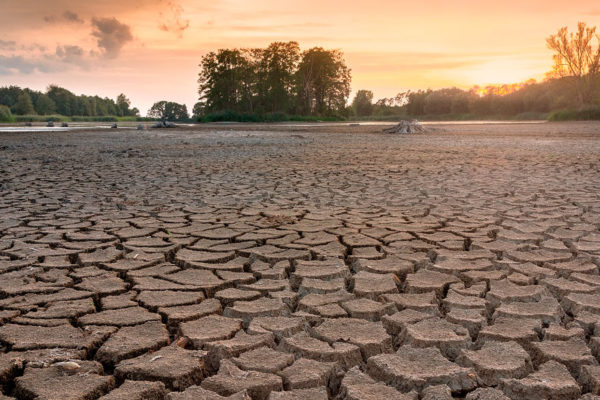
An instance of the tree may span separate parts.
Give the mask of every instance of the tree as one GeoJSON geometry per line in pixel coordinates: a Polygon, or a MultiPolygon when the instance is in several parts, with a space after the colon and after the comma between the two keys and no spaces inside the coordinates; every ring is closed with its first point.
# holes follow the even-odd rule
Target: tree
{"type": "Polygon", "coordinates": [[[198,102],[194,104],[192,112],[192,118],[199,120],[205,113],[205,103],[201,101],[198,101],[198,102]]]}
{"type": "Polygon", "coordinates": [[[206,103],[206,110],[210,112],[219,111],[254,112],[254,89],[256,78],[255,65],[251,57],[251,51],[244,49],[222,49],[217,52],[211,52],[204,56],[200,65],[201,69],[199,76],[199,98],[206,103]]]}
{"type": "Polygon", "coordinates": [[[556,53],[553,56],[554,63],[552,75],[556,77],[573,77],[573,81],[576,88],[578,105],[582,107],[592,101],[593,87],[597,79],[600,72],[600,37],[596,32],[596,27],[587,27],[585,23],[579,21],[576,33],[569,33],[567,27],[563,27],[559,29],[558,33],[547,38],[547,46],[556,53]]]}
{"type": "Polygon", "coordinates": [[[35,109],[38,115],[50,115],[56,113],[56,105],[54,101],[50,97],[45,94],[39,95],[35,104],[35,109]]]}
{"type": "Polygon", "coordinates": [[[148,116],[153,118],[157,118],[163,120],[167,120],[174,121],[188,119],[189,116],[186,105],[173,102],[163,101],[159,101],[152,106],[148,112],[148,116]]]}
{"type": "Polygon", "coordinates": [[[13,117],[9,107],[5,105],[0,105],[0,122],[14,122],[14,117],[13,117]]]}
{"type": "Polygon", "coordinates": [[[346,65],[341,50],[326,50],[320,47],[315,47],[302,53],[302,58],[299,64],[297,73],[298,109],[302,114],[330,115],[343,112],[350,93],[350,85],[351,77],[350,70],[346,65]]]}
{"type": "Polygon", "coordinates": [[[368,90],[358,90],[353,100],[352,104],[352,108],[356,116],[367,116],[372,114],[373,110],[373,103],[372,105],[373,97],[373,93],[368,90]]]}
{"type": "Polygon", "coordinates": [[[119,116],[127,116],[131,115],[131,112],[130,107],[131,103],[129,99],[122,93],[120,94],[119,94],[117,98],[116,103],[117,112],[119,116]]]}
{"type": "Polygon", "coordinates": [[[300,59],[300,52],[298,42],[273,42],[265,50],[255,49],[257,81],[258,106],[262,112],[274,112],[278,111],[291,112],[295,105],[294,99],[295,95],[295,73],[297,65],[300,59]]]}
{"type": "Polygon", "coordinates": [[[16,103],[14,107],[15,113],[21,115],[30,115],[35,113],[34,107],[30,97],[24,90],[18,97],[16,103]]]}

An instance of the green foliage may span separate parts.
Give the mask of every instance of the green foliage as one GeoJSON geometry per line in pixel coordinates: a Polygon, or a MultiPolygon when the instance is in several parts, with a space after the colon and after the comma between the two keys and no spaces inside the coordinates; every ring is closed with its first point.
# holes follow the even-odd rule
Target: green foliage
{"type": "Polygon", "coordinates": [[[14,122],[14,118],[10,110],[10,108],[4,105],[0,105],[0,122],[14,122]]]}
{"type": "Polygon", "coordinates": [[[600,120],[600,108],[589,108],[581,110],[570,110],[556,111],[552,113],[548,116],[548,121],[554,122],[563,121],[573,121],[596,120],[600,120]]]}
{"type": "Polygon", "coordinates": [[[55,122],[67,122],[71,121],[71,117],[69,117],[62,115],[55,114],[49,115],[37,115],[33,114],[31,115],[21,115],[15,116],[15,122],[46,122],[50,121],[55,122]]]}
{"type": "Polygon", "coordinates": [[[48,115],[57,114],[65,116],[87,116],[91,117],[118,116],[126,116],[135,117],[139,115],[139,111],[135,108],[130,108],[130,102],[124,94],[119,95],[116,102],[112,99],[95,96],[76,95],[65,89],[51,84],[46,93],[27,89],[22,89],[16,86],[0,87],[0,104],[8,106],[13,114],[26,115],[32,115],[36,113],[40,115],[48,115]]]}
{"type": "Polygon", "coordinates": [[[13,107],[15,113],[19,115],[34,114],[35,110],[31,99],[29,95],[26,91],[22,91],[17,98],[17,101],[13,107]]]}
{"type": "Polygon", "coordinates": [[[373,97],[373,92],[368,90],[358,90],[353,100],[352,104],[352,108],[355,115],[360,116],[367,116],[373,114],[373,103],[372,105],[373,97]]]}
{"type": "Polygon", "coordinates": [[[45,94],[40,94],[37,98],[35,105],[35,110],[37,114],[42,115],[50,115],[56,112],[56,104],[50,97],[45,94]]]}
{"type": "Polygon", "coordinates": [[[194,108],[194,116],[198,118],[204,115],[224,113],[224,117],[233,118],[228,112],[232,112],[241,115],[265,115],[269,113],[280,112],[288,114],[298,113],[304,115],[331,115],[340,114],[345,108],[349,93],[350,71],[345,65],[342,53],[338,51],[313,48],[301,54],[297,42],[274,42],[264,49],[223,49],[209,53],[203,57],[200,65],[201,69],[198,80],[200,100],[194,108]]]}
{"type": "Polygon", "coordinates": [[[178,121],[190,119],[188,114],[186,105],[173,102],[163,101],[159,101],[152,106],[148,112],[148,116],[151,117],[163,120],[174,121],[178,121]]]}
{"type": "Polygon", "coordinates": [[[344,118],[337,116],[327,116],[323,117],[317,116],[288,115],[287,113],[279,112],[260,114],[239,113],[232,111],[226,111],[222,112],[210,113],[198,119],[199,122],[207,123],[218,122],[244,122],[242,123],[255,122],[269,123],[276,122],[324,122],[343,121],[344,118]]]}

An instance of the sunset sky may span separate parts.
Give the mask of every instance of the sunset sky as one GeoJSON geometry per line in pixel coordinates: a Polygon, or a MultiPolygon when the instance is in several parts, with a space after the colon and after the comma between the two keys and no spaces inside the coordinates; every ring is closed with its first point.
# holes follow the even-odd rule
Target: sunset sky
{"type": "Polygon", "coordinates": [[[510,0],[496,1],[474,0],[393,0],[369,1],[305,0],[301,1],[269,0],[0,0],[0,86],[15,85],[42,90],[52,83],[65,87],[78,94],[96,94],[113,98],[123,91],[144,115],[154,101],[168,100],[186,103],[190,111],[197,98],[198,65],[203,53],[225,47],[263,47],[274,41],[297,40],[303,50],[316,45],[343,50],[352,73],[352,89],[373,89],[376,98],[389,97],[407,89],[455,86],[466,88],[476,85],[517,82],[531,78],[542,79],[551,66],[551,54],[545,45],[545,38],[565,25],[573,29],[580,20],[592,25],[600,25],[600,2],[596,0],[510,0]]]}

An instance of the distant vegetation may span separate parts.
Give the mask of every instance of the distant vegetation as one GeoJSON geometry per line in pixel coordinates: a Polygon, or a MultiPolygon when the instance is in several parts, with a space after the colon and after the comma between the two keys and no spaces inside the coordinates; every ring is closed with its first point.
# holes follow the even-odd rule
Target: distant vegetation
{"type": "Polygon", "coordinates": [[[542,83],[531,80],[518,84],[494,85],[466,90],[455,88],[409,91],[375,101],[372,91],[358,89],[351,104],[347,106],[351,76],[341,52],[314,48],[300,53],[297,42],[273,43],[265,49],[225,49],[209,53],[202,59],[199,83],[200,100],[194,107],[193,116],[200,121],[278,122],[308,118],[312,120],[338,119],[377,120],[399,120],[404,119],[441,120],[504,119],[521,120],[532,119],[567,120],[600,119],[600,40],[595,28],[579,23],[576,32],[571,34],[565,26],[547,39],[547,46],[555,52],[553,69],[542,83]]]}
{"type": "Polygon", "coordinates": [[[96,96],[76,95],[66,89],[51,84],[45,93],[26,88],[22,89],[16,86],[0,87],[0,104],[9,108],[12,114],[16,116],[17,120],[48,120],[50,115],[62,120],[75,116],[88,118],[95,121],[104,118],[118,119],[120,117],[135,117],[139,116],[138,108],[132,108],[129,100],[124,94],[120,94],[116,100],[96,96]]]}
{"type": "Polygon", "coordinates": [[[533,80],[518,84],[477,87],[465,91],[457,88],[411,91],[401,93],[394,97],[381,99],[372,104],[373,93],[367,90],[358,90],[352,104],[352,116],[361,119],[388,119],[410,118],[448,120],[477,119],[548,119],[552,121],[600,119],[600,36],[596,34],[596,27],[587,27],[585,23],[579,23],[576,32],[570,34],[566,26],[547,39],[547,45],[554,53],[554,65],[546,80],[539,83],[533,80]]]}
{"type": "Polygon", "coordinates": [[[337,50],[327,50],[317,46],[301,53],[297,42],[275,42],[263,49],[223,49],[209,53],[202,58],[199,79],[199,101],[194,107],[193,116],[200,120],[215,120],[229,117],[235,120],[244,119],[262,121],[288,120],[309,117],[313,119],[338,118],[346,115],[351,80],[350,69],[346,66],[342,52],[337,50]]]}

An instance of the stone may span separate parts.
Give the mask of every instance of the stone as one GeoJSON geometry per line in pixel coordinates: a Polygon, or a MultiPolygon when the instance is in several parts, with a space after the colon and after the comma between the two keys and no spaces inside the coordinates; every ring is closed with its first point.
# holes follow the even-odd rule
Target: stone
{"type": "Polygon", "coordinates": [[[584,390],[584,391],[589,392],[595,395],[600,395],[600,366],[596,365],[583,365],[580,372],[579,377],[579,382],[584,390]]]}
{"type": "Polygon", "coordinates": [[[96,354],[96,359],[103,363],[113,365],[124,359],[131,358],[138,356],[149,351],[154,351],[169,344],[169,333],[161,322],[155,321],[151,321],[143,324],[130,327],[124,327],[112,335],[98,350],[96,354]]]}
{"type": "Polygon", "coordinates": [[[167,394],[164,384],[161,382],[135,381],[127,380],[118,388],[113,390],[107,395],[100,397],[100,400],[163,400],[167,394]]]}
{"type": "Polygon", "coordinates": [[[202,349],[206,343],[214,341],[232,338],[236,333],[242,329],[242,320],[234,318],[229,318],[216,315],[210,315],[196,320],[185,322],[180,325],[180,335],[190,339],[196,349],[202,349]]]}
{"type": "Polygon", "coordinates": [[[352,277],[353,287],[353,293],[358,297],[369,298],[367,299],[376,300],[381,294],[399,293],[396,284],[398,278],[392,274],[381,274],[371,273],[364,271],[360,271],[352,277]]]}
{"type": "Polygon", "coordinates": [[[396,311],[396,307],[392,304],[385,304],[361,297],[360,299],[352,300],[341,303],[341,307],[347,312],[350,317],[354,318],[363,319],[375,322],[380,320],[382,316],[392,314],[396,311]]]}
{"type": "Polygon", "coordinates": [[[294,361],[294,356],[290,354],[279,352],[264,346],[253,350],[243,353],[238,357],[230,360],[238,367],[243,370],[251,370],[269,373],[275,373],[291,365],[294,361]]]}
{"type": "Polygon", "coordinates": [[[437,348],[417,348],[410,346],[403,346],[394,354],[381,354],[370,358],[367,363],[367,370],[370,376],[395,388],[402,392],[407,392],[414,389],[420,391],[427,386],[439,384],[445,384],[454,392],[468,391],[477,388],[476,375],[473,369],[461,367],[445,358],[437,348]]]}
{"type": "Polygon", "coordinates": [[[243,331],[239,331],[234,337],[230,339],[217,341],[206,343],[204,347],[208,352],[207,366],[212,371],[216,371],[219,367],[221,360],[227,359],[240,356],[242,353],[251,351],[263,347],[274,347],[273,335],[270,333],[258,335],[250,335],[243,331]]]}
{"type": "Polygon", "coordinates": [[[138,302],[143,306],[152,310],[155,311],[160,307],[167,307],[196,304],[199,303],[204,299],[203,293],[193,292],[187,292],[164,290],[166,291],[142,291],[137,297],[138,302]]]}
{"type": "Polygon", "coordinates": [[[166,396],[166,400],[251,400],[251,399],[246,390],[234,394],[230,396],[222,396],[212,391],[204,389],[199,386],[192,386],[181,392],[171,392],[166,396]]]}
{"type": "Polygon", "coordinates": [[[266,400],[272,391],[279,391],[283,390],[282,378],[277,375],[254,371],[244,371],[235,366],[231,361],[224,360],[221,365],[217,374],[207,378],[202,382],[201,387],[205,389],[211,390],[223,396],[230,396],[241,391],[246,390],[253,400],[266,400]]]}
{"type": "Polygon", "coordinates": [[[12,350],[27,350],[59,347],[69,349],[91,349],[103,341],[103,335],[87,332],[69,325],[61,325],[53,327],[45,327],[26,325],[8,324],[0,327],[0,341],[10,344],[12,350]]]}
{"type": "Polygon", "coordinates": [[[471,392],[466,396],[465,400],[511,400],[501,391],[497,389],[491,388],[479,388],[471,392]]]}
{"type": "Polygon", "coordinates": [[[292,365],[277,373],[283,380],[285,390],[304,389],[325,386],[331,391],[337,390],[339,383],[339,378],[341,371],[335,362],[321,362],[304,358],[299,358],[292,365]]]}
{"type": "Polygon", "coordinates": [[[163,307],[158,309],[158,313],[167,319],[168,328],[178,328],[180,323],[183,322],[198,319],[211,314],[220,314],[222,310],[220,302],[215,299],[208,299],[198,304],[183,306],[163,307]]]}
{"type": "Polygon", "coordinates": [[[453,400],[452,394],[450,388],[446,385],[434,385],[425,388],[422,392],[422,400],[453,400]]]}
{"type": "Polygon", "coordinates": [[[531,343],[539,341],[538,332],[541,332],[541,321],[537,320],[519,319],[508,319],[503,318],[495,320],[494,324],[482,328],[479,333],[477,343],[484,343],[490,341],[499,341],[503,342],[510,341],[515,341],[527,350],[531,349],[531,343]]]}
{"type": "Polygon", "coordinates": [[[339,319],[326,319],[317,327],[312,329],[313,336],[332,345],[337,342],[345,342],[353,344],[359,347],[365,360],[374,355],[392,351],[392,339],[387,333],[381,323],[373,322],[352,318],[343,318],[339,319]]]}
{"type": "Polygon", "coordinates": [[[290,312],[287,306],[279,299],[272,299],[263,297],[259,299],[251,301],[236,301],[232,307],[225,308],[224,315],[231,318],[241,318],[244,322],[245,326],[247,326],[253,318],[267,316],[271,317],[284,316],[288,316],[290,312]]]}
{"type": "Polygon", "coordinates": [[[461,326],[453,324],[445,320],[437,318],[428,318],[407,326],[399,338],[400,343],[414,347],[419,347],[423,348],[432,347],[437,347],[445,357],[453,360],[460,354],[461,349],[465,349],[470,345],[471,339],[468,330],[461,326]]]}
{"type": "Polygon", "coordinates": [[[152,353],[146,353],[135,358],[122,361],[115,367],[115,378],[125,380],[123,379],[150,381],[161,381],[171,390],[183,390],[192,385],[200,383],[206,374],[204,365],[205,361],[205,353],[200,351],[192,351],[183,349],[177,346],[168,346],[152,353]]]}
{"type": "Polygon", "coordinates": [[[515,400],[543,399],[548,400],[558,399],[563,400],[574,400],[578,399],[581,393],[580,388],[565,366],[555,361],[549,361],[539,366],[537,371],[522,379],[505,379],[501,380],[499,387],[510,399],[515,400]]]}
{"type": "Polygon", "coordinates": [[[478,350],[463,350],[456,361],[460,365],[473,368],[476,372],[479,381],[487,386],[494,386],[498,385],[501,379],[518,378],[523,378],[533,371],[533,366],[529,354],[519,345],[515,342],[489,342],[484,344],[482,348],[478,350]]]}
{"type": "Polygon", "coordinates": [[[327,390],[323,387],[319,388],[301,389],[297,389],[289,391],[283,392],[271,392],[267,400],[328,400],[327,390]]]}
{"type": "Polygon", "coordinates": [[[288,338],[284,338],[280,345],[281,350],[290,352],[299,357],[307,357],[318,361],[331,362],[335,362],[347,368],[360,364],[363,360],[360,348],[352,344],[341,342],[336,342],[331,344],[312,337],[305,332],[301,332],[288,338]]]}
{"type": "Polygon", "coordinates": [[[248,334],[256,334],[273,333],[276,340],[279,341],[284,337],[289,337],[305,329],[306,323],[303,318],[287,317],[257,317],[252,320],[247,330],[248,334]]]}
{"type": "Polygon", "coordinates": [[[102,366],[97,363],[86,361],[76,361],[77,368],[73,371],[68,371],[59,366],[52,366],[44,368],[26,368],[23,376],[19,377],[15,379],[15,392],[18,398],[33,399],[61,399],[76,400],[90,398],[98,398],[115,386],[115,379],[111,376],[102,376],[102,366]]]}
{"type": "Polygon", "coordinates": [[[443,273],[421,269],[415,273],[407,275],[405,284],[407,293],[425,293],[434,291],[438,297],[442,298],[449,285],[460,281],[457,277],[443,273]]]}
{"type": "Polygon", "coordinates": [[[566,366],[573,376],[577,377],[583,365],[598,365],[597,361],[593,355],[590,349],[586,344],[584,340],[578,339],[573,339],[566,341],[544,341],[537,343],[532,343],[533,352],[532,356],[534,364],[537,366],[551,360],[559,362],[566,366]]]}
{"type": "Polygon", "coordinates": [[[430,314],[417,311],[410,309],[403,310],[388,316],[388,315],[382,317],[382,323],[388,334],[396,336],[402,333],[407,326],[428,318],[434,318],[434,316],[430,314]]]}

